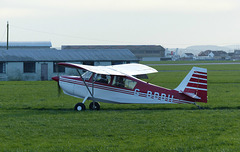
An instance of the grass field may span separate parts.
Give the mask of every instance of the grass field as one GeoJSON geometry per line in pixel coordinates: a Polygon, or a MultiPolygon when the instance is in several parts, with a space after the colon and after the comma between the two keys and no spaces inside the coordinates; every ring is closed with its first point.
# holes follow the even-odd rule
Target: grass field
{"type": "MultiPolygon", "coordinates": [[[[83,112],[77,112],[73,111],[73,106],[82,100],[62,94],[59,98],[57,95],[57,85],[54,81],[32,82],[15,81],[7,82],[0,82],[0,151],[145,151],[227,151],[240,151],[240,78],[240,65],[206,65],[200,66],[208,69],[208,104],[199,104],[206,109],[200,110],[196,107],[192,105],[125,105],[101,103],[101,111],[93,111],[87,110],[83,112]]],[[[155,66],[160,72],[149,76],[152,83],[173,89],[179,84],[192,67],[191,65],[183,66],[155,66]]],[[[88,100],[86,106],[90,103],[88,100]]]]}

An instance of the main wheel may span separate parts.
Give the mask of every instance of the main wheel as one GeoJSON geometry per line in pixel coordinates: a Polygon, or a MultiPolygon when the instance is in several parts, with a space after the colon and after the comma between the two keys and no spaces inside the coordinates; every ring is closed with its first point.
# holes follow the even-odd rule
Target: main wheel
{"type": "Polygon", "coordinates": [[[77,103],[74,108],[74,110],[79,111],[84,111],[86,108],[84,104],[82,103],[77,103]]]}
{"type": "Polygon", "coordinates": [[[100,104],[97,102],[91,102],[89,106],[89,109],[92,110],[100,110],[100,104]]]}

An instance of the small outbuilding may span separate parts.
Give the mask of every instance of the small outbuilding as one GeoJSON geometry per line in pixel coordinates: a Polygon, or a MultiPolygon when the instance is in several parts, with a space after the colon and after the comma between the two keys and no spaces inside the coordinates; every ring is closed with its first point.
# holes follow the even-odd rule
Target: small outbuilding
{"type": "Polygon", "coordinates": [[[28,81],[51,80],[52,76],[67,74],[72,75],[76,74],[76,71],[72,69],[62,67],[58,67],[57,64],[59,62],[69,62],[90,65],[110,65],[128,63],[138,62],[138,60],[134,54],[130,50],[126,49],[76,49],[60,50],[48,48],[36,49],[28,49],[12,48],[8,50],[4,49],[0,49],[0,81],[6,81],[19,80],[28,81]]]}
{"type": "Polygon", "coordinates": [[[194,54],[192,53],[185,53],[181,56],[181,60],[193,60],[194,56],[194,54]]]}
{"type": "Polygon", "coordinates": [[[202,59],[204,60],[208,59],[215,60],[224,60],[228,58],[228,56],[227,52],[223,51],[219,51],[205,50],[207,51],[200,52],[198,55],[198,59],[202,59]]]}

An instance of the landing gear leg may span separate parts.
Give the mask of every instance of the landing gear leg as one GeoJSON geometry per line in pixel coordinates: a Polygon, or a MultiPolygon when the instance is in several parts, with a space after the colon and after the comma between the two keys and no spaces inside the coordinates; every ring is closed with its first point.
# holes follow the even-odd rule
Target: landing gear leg
{"type": "Polygon", "coordinates": [[[91,102],[89,106],[89,109],[92,110],[100,110],[100,104],[97,102],[91,102]]]}

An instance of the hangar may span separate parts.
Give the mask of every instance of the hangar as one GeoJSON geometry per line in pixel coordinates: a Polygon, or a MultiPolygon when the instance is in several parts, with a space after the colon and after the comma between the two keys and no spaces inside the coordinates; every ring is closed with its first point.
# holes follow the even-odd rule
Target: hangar
{"type": "Polygon", "coordinates": [[[2,48],[0,50],[0,81],[15,81],[19,80],[28,81],[51,80],[51,78],[59,73],[60,75],[67,74],[76,74],[76,71],[72,69],[66,69],[62,67],[57,67],[57,62],[70,62],[89,65],[109,65],[127,63],[138,62],[138,60],[135,56],[130,50],[126,49],[77,49],[59,50],[50,48],[28,48],[11,48],[7,50],[2,48]]]}
{"type": "Polygon", "coordinates": [[[139,60],[146,61],[159,61],[165,58],[165,48],[164,48],[160,45],[62,45],[62,47],[61,47],[63,50],[68,49],[129,49],[139,60]]]}

